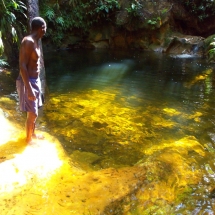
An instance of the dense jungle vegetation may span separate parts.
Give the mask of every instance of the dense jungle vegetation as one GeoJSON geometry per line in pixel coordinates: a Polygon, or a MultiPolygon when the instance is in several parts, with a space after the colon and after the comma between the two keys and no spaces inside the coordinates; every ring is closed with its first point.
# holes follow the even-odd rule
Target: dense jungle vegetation
{"type": "MultiPolygon", "coordinates": [[[[53,44],[59,45],[63,42],[65,35],[71,32],[76,32],[78,36],[84,38],[91,27],[112,23],[120,28],[124,28],[122,24],[116,22],[116,16],[119,11],[123,9],[123,10],[127,11],[128,17],[131,23],[141,18],[140,15],[142,10],[144,10],[144,4],[149,1],[137,0],[127,0],[123,1],[119,0],[52,0],[39,1],[40,16],[44,17],[47,22],[48,26],[47,34],[44,38],[53,44]]],[[[22,37],[27,34],[27,25],[28,21],[26,4],[28,0],[0,0],[0,65],[12,64],[17,61],[18,49],[22,37]]],[[[199,22],[209,20],[211,16],[215,16],[215,4],[214,0],[168,0],[173,4],[179,4],[186,10],[198,19],[199,22]]],[[[147,22],[150,26],[154,26],[158,22],[160,17],[159,16],[152,19],[148,19],[147,22]]],[[[155,5],[160,1],[151,1],[155,5]]],[[[210,51],[214,53],[214,48],[210,51]]]]}

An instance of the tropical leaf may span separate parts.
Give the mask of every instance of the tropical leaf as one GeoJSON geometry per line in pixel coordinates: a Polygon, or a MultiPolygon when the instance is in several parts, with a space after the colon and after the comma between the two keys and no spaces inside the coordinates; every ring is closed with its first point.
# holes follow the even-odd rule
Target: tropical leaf
{"type": "Polygon", "coordinates": [[[0,34],[0,56],[3,54],[4,50],[3,42],[2,41],[1,36],[2,38],[1,31],[0,34]]]}
{"type": "MultiPolygon", "coordinates": [[[[1,4],[2,4],[5,10],[7,10],[4,0],[2,0],[0,3],[1,4]]],[[[1,9],[2,9],[2,8],[1,7],[1,9]]]]}
{"type": "Polygon", "coordinates": [[[57,17],[56,22],[62,26],[64,26],[64,21],[63,17],[57,17]]]}
{"type": "Polygon", "coordinates": [[[215,48],[211,49],[207,52],[210,54],[215,54],[215,49],[213,49],[215,48]]]}
{"type": "Polygon", "coordinates": [[[52,8],[48,7],[46,7],[45,10],[45,15],[51,22],[52,20],[55,16],[54,10],[52,8]]]}
{"type": "Polygon", "coordinates": [[[215,42],[211,42],[210,45],[210,46],[214,46],[215,48],[215,42]]]}
{"type": "Polygon", "coordinates": [[[17,5],[25,10],[27,10],[27,8],[25,4],[23,2],[19,1],[18,2],[19,4],[17,5]]]}
{"type": "Polygon", "coordinates": [[[7,20],[10,22],[8,23],[12,23],[11,24],[15,22],[16,18],[15,14],[12,12],[8,11],[6,12],[7,14],[7,20]]]}
{"type": "Polygon", "coordinates": [[[9,66],[9,65],[4,59],[0,59],[0,66],[6,67],[4,66],[9,66]]]}
{"type": "Polygon", "coordinates": [[[19,8],[18,7],[18,3],[17,5],[16,1],[12,0],[11,3],[12,7],[15,9],[19,8]]]}
{"type": "Polygon", "coordinates": [[[14,27],[12,27],[12,31],[10,32],[12,32],[13,40],[14,43],[18,41],[18,38],[17,33],[14,27]]]}

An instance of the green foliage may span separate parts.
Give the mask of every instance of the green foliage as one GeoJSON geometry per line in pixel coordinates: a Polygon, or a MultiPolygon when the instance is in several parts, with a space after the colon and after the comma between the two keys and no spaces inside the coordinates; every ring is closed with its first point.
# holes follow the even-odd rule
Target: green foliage
{"type": "Polygon", "coordinates": [[[125,8],[128,13],[128,23],[132,26],[134,30],[136,24],[137,27],[139,22],[143,27],[143,23],[144,24],[146,28],[154,29],[159,26],[160,26],[161,23],[163,18],[165,18],[166,14],[167,14],[168,10],[167,8],[162,9],[162,11],[159,11],[159,9],[155,15],[155,13],[150,13],[147,8],[148,8],[149,5],[154,8],[158,7],[157,4],[159,2],[153,1],[149,1],[151,2],[145,1],[141,1],[131,0],[129,6],[130,7],[125,8]],[[144,17],[144,13],[148,15],[144,17]],[[147,20],[146,18],[147,16],[147,20]]]}
{"type": "Polygon", "coordinates": [[[55,44],[59,45],[63,36],[62,29],[63,24],[64,26],[64,21],[61,17],[61,14],[59,10],[58,11],[59,6],[58,3],[55,4],[51,6],[47,5],[47,3],[45,0],[41,6],[40,4],[40,8],[42,8],[41,12],[41,16],[45,18],[47,23],[48,23],[48,27],[47,31],[46,36],[51,38],[54,43],[55,41],[55,44]]]}
{"type": "Polygon", "coordinates": [[[119,4],[117,0],[91,0],[87,1],[83,0],[78,1],[76,0],[69,0],[67,4],[59,4],[57,0],[54,4],[52,0],[45,0],[40,2],[40,7],[41,9],[40,14],[47,20],[48,26],[46,37],[50,38],[56,45],[60,45],[63,41],[65,32],[69,32],[72,29],[77,29],[82,33],[83,37],[88,31],[91,26],[97,23],[103,23],[107,21],[111,21],[112,12],[116,11],[119,7],[119,4]]]}
{"type": "Polygon", "coordinates": [[[13,39],[13,43],[17,43],[18,42],[18,38],[17,33],[14,27],[12,27],[11,34],[12,32],[13,39]]]}
{"type": "Polygon", "coordinates": [[[0,58],[0,67],[4,67],[9,66],[7,62],[5,60],[0,58]]]}
{"type": "Polygon", "coordinates": [[[215,39],[214,37],[213,42],[210,43],[208,53],[208,58],[209,62],[215,62],[215,39]]]}
{"type": "MultiPolygon", "coordinates": [[[[1,30],[0,32],[0,55],[1,57],[4,51],[4,48],[1,37],[1,30]]],[[[0,67],[4,67],[9,65],[8,64],[4,59],[0,58],[0,67]]]]}
{"type": "Polygon", "coordinates": [[[181,3],[187,10],[188,11],[192,14],[198,17],[199,20],[202,21],[206,19],[212,15],[215,15],[215,1],[213,0],[182,0],[181,3]]]}
{"type": "Polygon", "coordinates": [[[57,23],[63,27],[64,27],[64,21],[63,17],[57,17],[56,22],[57,23]]]}
{"type": "Polygon", "coordinates": [[[50,20],[54,19],[55,15],[54,11],[51,7],[47,6],[46,8],[45,6],[43,13],[44,11],[44,16],[49,20],[50,20]]]}
{"type": "Polygon", "coordinates": [[[160,24],[161,18],[159,17],[155,17],[157,18],[149,19],[147,23],[151,26],[151,29],[155,29],[156,26],[159,22],[160,24]]]}
{"type": "Polygon", "coordinates": [[[4,30],[8,28],[8,25],[12,27],[13,25],[13,27],[17,24],[16,22],[17,16],[21,15],[27,18],[26,14],[24,13],[28,10],[27,9],[25,5],[22,1],[18,1],[14,0],[8,1],[1,0],[0,3],[0,29],[3,33],[4,31],[4,30]]]}
{"type": "Polygon", "coordinates": [[[139,11],[142,7],[142,3],[141,5],[138,1],[135,1],[131,3],[130,7],[126,8],[125,8],[129,14],[130,16],[134,16],[135,17],[139,16],[139,11]]]}
{"type": "MultiPolygon", "coordinates": [[[[18,43],[17,31],[15,31],[19,28],[26,30],[26,27],[20,21],[16,20],[21,16],[25,19],[27,20],[27,17],[25,13],[27,9],[25,5],[22,1],[14,0],[7,1],[3,0],[0,0],[0,29],[1,33],[0,37],[1,39],[3,35],[7,35],[8,32],[12,34],[14,43],[18,43]]],[[[2,54],[0,50],[0,55],[2,54]]]]}
{"type": "MultiPolygon", "coordinates": [[[[109,13],[112,9],[116,8],[120,8],[119,7],[118,1],[114,0],[108,0],[104,1],[98,1],[98,2],[94,10],[94,13],[97,14],[101,13],[101,16],[102,14],[105,18],[105,15],[109,13]]],[[[93,14],[92,12],[91,15],[93,14]]]]}

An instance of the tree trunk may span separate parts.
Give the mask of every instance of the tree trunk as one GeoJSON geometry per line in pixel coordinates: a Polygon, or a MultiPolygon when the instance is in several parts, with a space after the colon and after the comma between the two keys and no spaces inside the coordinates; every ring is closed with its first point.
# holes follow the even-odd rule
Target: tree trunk
{"type": "Polygon", "coordinates": [[[38,0],[27,0],[27,10],[29,22],[28,23],[28,28],[29,34],[31,29],[31,27],[30,29],[32,19],[35,17],[39,16],[39,4],[38,0]]]}
{"type": "MultiPolygon", "coordinates": [[[[30,34],[31,28],[31,23],[33,18],[39,16],[39,4],[38,0],[27,0],[27,4],[28,18],[28,30],[30,34]]],[[[42,90],[44,96],[46,91],[47,92],[46,80],[45,75],[45,70],[44,61],[42,45],[42,41],[40,39],[40,48],[41,52],[40,63],[40,77],[42,85],[42,90]]]]}

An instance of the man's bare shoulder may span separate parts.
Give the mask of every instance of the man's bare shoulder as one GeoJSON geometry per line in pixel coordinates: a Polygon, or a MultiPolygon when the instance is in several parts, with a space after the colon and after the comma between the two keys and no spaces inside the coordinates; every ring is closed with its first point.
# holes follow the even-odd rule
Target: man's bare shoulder
{"type": "Polygon", "coordinates": [[[27,45],[33,45],[34,41],[34,40],[30,34],[29,36],[25,36],[22,41],[22,44],[27,44],[25,45],[29,44],[27,45]]]}
{"type": "Polygon", "coordinates": [[[20,50],[20,54],[26,52],[24,53],[28,52],[32,52],[34,49],[34,41],[32,37],[31,36],[27,36],[25,37],[24,37],[21,43],[20,50]]]}

